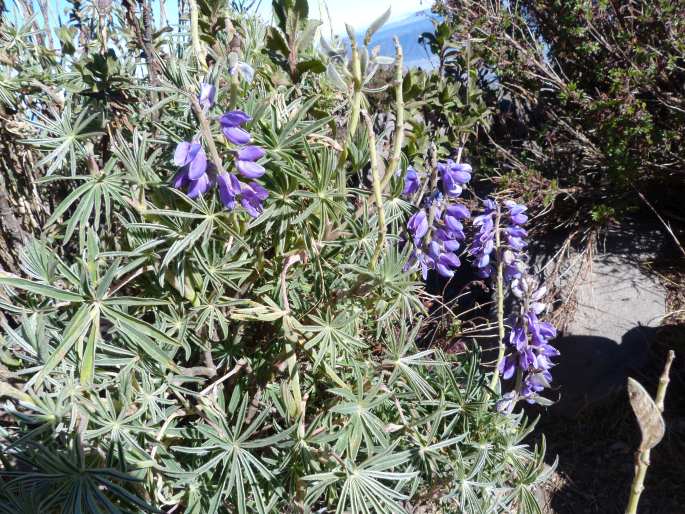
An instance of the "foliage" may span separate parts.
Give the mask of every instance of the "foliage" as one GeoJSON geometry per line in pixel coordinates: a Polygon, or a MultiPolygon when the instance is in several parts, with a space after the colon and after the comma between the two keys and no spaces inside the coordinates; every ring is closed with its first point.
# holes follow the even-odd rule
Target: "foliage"
{"type": "MultiPolygon", "coordinates": [[[[412,205],[401,197],[404,124],[376,135],[371,102],[365,101],[355,54],[352,79],[336,85],[330,75],[302,69],[296,88],[270,80],[283,64],[280,54],[266,61],[263,33],[284,35],[291,55],[296,40],[299,55],[315,55],[303,2],[276,2],[279,26],[266,28],[246,13],[206,11],[211,2],[196,2],[198,39],[192,36],[193,25],[154,31],[148,2],[113,4],[102,14],[90,2],[73,6],[70,32],[61,31],[61,50],[42,48],[28,22],[2,21],[2,48],[3,105],[27,126],[22,143],[40,172],[39,191],[57,195],[57,204],[19,254],[20,266],[0,273],[0,391],[4,412],[0,426],[0,512],[329,512],[396,513],[439,505],[442,512],[539,512],[532,489],[543,479],[544,446],[531,448],[522,442],[531,429],[520,414],[503,414],[496,410],[497,392],[488,389],[477,346],[457,355],[423,343],[426,297],[415,273],[405,270],[409,251],[398,244],[412,205]],[[261,213],[253,217],[242,203],[228,210],[214,188],[193,198],[172,186],[175,147],[192,140],[207,154],[206,173],[214,178],[237,171],[238,148],[224,139],[217,117],[240,108],[254,143],[266,151],[260,184],[269,192],[261,213]],[[258,71],[251,83],[232,70],[239,63],[258,71]],[[377,135],[398,151],[378,154],[377,135]],[[198,94],[215,86],[216,99],[199,98],[198,94]]],[[[319,58],[340,74],[350,63],[323,53],[319,58]]],[[[401,80],[394,80],[395,108],[403,109],[401,80]]],[[[453,129],[460,139],[473,131],[474,120],[453,129]]],[[[397,54],[394,68],[402,80],[402,62],[397,54]]]]}
{"type": "Polygon", "coordinates": [[[453,68],[457,82],[469,54],[479,72],[479,85],[493,118],[492,129],[471,149],[499,174],[510,174],[529,200],[534,200],[542,176],[544,188],[555,180],[557,203],[565,222],[589,222],[597,204],[619,210],[639,202],[634,189],[658,191],[655,198],[665,206],[678,206],[685,166],[682,149],[685,103],[681,87],[685,71],[684,4],[670,1],[558,1],[482,2],[471,0],[446,0],[439,9],[446,17],[429,39],[448,72],[453,68]],[[453,49],[471,41],[470,54],[453,49]]]}

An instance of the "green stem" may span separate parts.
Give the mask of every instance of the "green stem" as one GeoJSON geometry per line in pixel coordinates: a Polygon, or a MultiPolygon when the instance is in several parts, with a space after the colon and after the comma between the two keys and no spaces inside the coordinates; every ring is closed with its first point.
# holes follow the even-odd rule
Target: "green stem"
{"type": "Polygon", "coordinates": [[[403,51],[398,38],[395,36],[394,41],[396,53],[395,72],[395,83],[396,111],[395,115],[396,119],[393,146],[390,159],[387,166],[385,174],[381,183],[381,190],[384,191],[387,187],[399,163],[401,156],[401,152],[404,140],[404,110],[403,85],[403,51]]]}
{"type": "Polygon", "coordinates": [[[356,42],[351,41],[351,62],[353,86],[352,106],[348,123],[348,129],[346,139],[346,143],[340,156],[339,165],[342,168],[347,159],[351,143],[358,126],[361,111],[362,89],[361,63],[356,42]]]}
{"type": "Polygon", "coordinates": [[[200,125],[200,130],[207,146],[209,150],[210,158],[216,168],[216,172],[220,174],[224,171],[223,164],[215,144],[211,131],[210,124],[195,95],[189,94],[192,109],[200,125]]]}
{"type": "Polygon", "coordinates": [[[378,159],[376,145],[376,141],[371,118],[365,111],[363,114],[366,125],[369,145],[370,159],[373,187],[374,199],[377,206],[378,214],[378,237],[374,254],[370,262],[370,268],[374,270],[381,255],[385,243],[386,231],[387,231],[384,207],[382,196],[382,189],[378,166],[378,159]]]}
{"type": "Polygon", "coordinates": [[[288,373],[291,391],[296,405],[296,416],[299,416],[302,412],[302,398],[300,386],[298,363],[297,362],[297,355],[293,344],[286,339],[285,349],[286,353],[290,355],[287,360],[288,373]]]}
{"type": "Polygon", "coordinates": [[[234,110],[237,106],[239,96],[240,84],[240,78],[237,73],[231,76],[230,83],[230,91],[229,110],[234,110]]]}
{"type": "Polygon", "coordinates": [[[189,0],[191,24],[191,39],[194,53],[200,67],[203,71],[207,69],[206,58],[206,52],[204,46],[201,41],[199,35],[199,12],[196,0],[189,0]]]}
{"type": "MultiPolygon", "coordinates": [[[[651,449],[639,450],[636,455],[636,469],[634,479],[631,486],[629,501],[626,509],[625,514],[637,514],[637,509],[640,497],[644,489],[644,482],[648,468],[650,464],[651,449]]],[[[670,349],[663,372],[660,378],[655,401],[657,407],[660,413],[663,413],[664,407],[664,401],[669,382],[670,369],[675,356],[674,352],[670,349]]]]}
{"type": "Polygon", "coordinates": [[[497,311],[498,333],[498,357],[491,381],[490,388],[494,391],[498,385],[499,377],[499,370],[505,355],[505,350],[504,339],[505,335],[504,314],[504,298],[503,261],[501,254],[501,242],[500,227],[501,215],[498,206],[495,225],[495,249],[497,261],[497,279],[496,283],[497,291],[497,311]]]}

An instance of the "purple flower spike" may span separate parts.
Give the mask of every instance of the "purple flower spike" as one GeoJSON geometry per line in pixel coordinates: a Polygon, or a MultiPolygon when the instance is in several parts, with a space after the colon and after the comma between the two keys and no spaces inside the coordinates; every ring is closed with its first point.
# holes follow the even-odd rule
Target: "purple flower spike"
{"type": "Polygon", "coordinates": [[[265,171],[266,171],[264,167],[254,162],[239,160],[236,163],[236,167],[243,177],[252,179],[259,178],[264,175],[265,171]]]}
{"type": "Polygon", "coordinates": [[[241,184],[235,175],[226,173],[222,173],[217,178],[219,192],[222,203],[228,210],[233,210],[236,205],[236,197],[241,193],[241,184]]]}
{"type": "Polygon", "coordinates": [[[216,89],[214,85],[210,84],[202,83],[198,99],[200,104],[202,108],[208,110],[214,105],[216,93],[216,89]]]}
{"type": "Polygon", "coordinates": [[[404,186],[403,195],[405,196],[409,196],[413,194],[419,190],[420,186],[420,181],[418,175],[416,171],[413,167],[409,166],[407,169],[404,186]]]}
{"type": "Polygon", "coordinates": [[[246,161],[255,162],[264,157],[266,153],[264,149],[260,147],[256,146],[246,146],[241,148],[237,152],[237,159],[240,161],[246,161]]]}
{"type": "Polygon", "coordinates": [[[239,127],[235,126],[225,126],[221,129],[224,135],[228,141],[236,145],[245,145],[251,141],[251,137],[250,133],[243,129],[239,127]]]}

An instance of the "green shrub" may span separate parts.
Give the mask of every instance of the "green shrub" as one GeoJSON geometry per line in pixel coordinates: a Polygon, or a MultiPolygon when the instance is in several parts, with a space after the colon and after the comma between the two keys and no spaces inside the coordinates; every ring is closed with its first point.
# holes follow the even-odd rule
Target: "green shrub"
{"type": "MultiPolygon", "coordinates": [[[[330,73],[267,58],[264,35],[292,30],[288,21],[268,30],[256,19],[227,10],[209,0],[201,3],[178,32],[155,30],[148,3],[92,7],[74,3],[70,27],[60,32],[62,51],[42,48],[30,29],[35,20],[2,23],[2,101],[4,111],[32,128],[23,140],[40,172],[39,191],[67,191],[20,255],[21,267],[1,273],[0,395],[5,405],[0,424],[0,512],[70,512],[358,512],[393,513],[440,506],[442,512],[539,512],[532,490],[542,478],[544,448],[531,449],[521,442],[530,431],[520,415],[499,414],[494,407],[497,396],[487,389],[477,349],[456,356],[417,343],[426,314],[420,281],[404,268],[408,255],[397,246],[411,206],[399,197],[397,180],[380,172],[396,156],[376,156],[375,137],[363,98],[362,75],[374,58],[363,46],[352,60],[321,55],[330,73]],[[247,201],[229,211],[215,186],[195,199],[172,186],[172,177],[186,185],[190,179],[174,165],[174,152],[181,142],[199,142],[208,157],[210,179],[219,180],[222,170],[235,171],[236,147],[224,140],[217,117],[236,107],[251,115],[244,127],[266,152],[260,184],[269,192],[263,206],[247,201]],[[216,103],[197,101],[203,83],[216,85],[216,103]],[[248,83],[247,62],[257,71],[253,83],[248,83]],[[289,81],[273,80],[285,65],[289,81]],[[355,73],[359,56],[367,62],[355,73]]],[[[287,19],[303,2],[276,2],[287,19]]],[[[303,37],[300,55],[317,55],[310,40],[303,37]]]]}

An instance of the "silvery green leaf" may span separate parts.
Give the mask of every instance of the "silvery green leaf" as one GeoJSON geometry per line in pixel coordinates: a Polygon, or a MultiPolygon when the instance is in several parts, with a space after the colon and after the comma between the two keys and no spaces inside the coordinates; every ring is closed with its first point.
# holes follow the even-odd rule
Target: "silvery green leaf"
{"type": "Polygon", "coordinates": [[[360,63],[361,76],[364,77],[366,73],[366,71],[369,61],[369,55],[368,50],[366,46],[363,47],[359,49],[360,63]]]}
{"type": "Polygon", "coordinates": [[[356,42],[356,33],[354,28],[350,25],[346,23],[345,25],[346,31],[350,40],[351,44],[352,43],[356,42]]]}
{"type": "Polygon", "coordinates": [[[307,20],[306,26],[302,32],[299,36],[298,40],[297,47],[299,51],[303,51],[310,48],[314,39],[317,30],[322,24],[322,22],[318,20],[307,20]]]}
{"type": "Polygon", "coordinates": [[[391,57],[387,56],[380,56],[380,55],[373,58],[373,62],[379,65],[390,65],[394,63],[395,59],[391,57]]]}
{"type": "Polygon", "coordinates": [[[379,67],[378,65],[372,62],[371,66],[369,66],[367,73],[363,80],[364,84],[366,84],[370,82],[378,71],[379,67]]]}
{"type": "Polygon", "coordinates": [[[320,45],[324,53],[329,57],[333,57],[339,55],[339,51],[333,48],[323,36],[321,36],[319,42],[320,40],[320,45]]]}
{"type": "Polygon", "coordinates": [[[343,92],[350,90],[347,85],[338,72],[336,67],[330,62],[327,66],[326,73],[332,84],[335,88],[343,92]]]}
{"type": "Polygon", "coordinates": [[[364,44],[367,45],[369,44],[373,36],[388,20],[391,14],[391,6],[385,12],[370,25],[366,32],[364,40],[364,44]]]}

